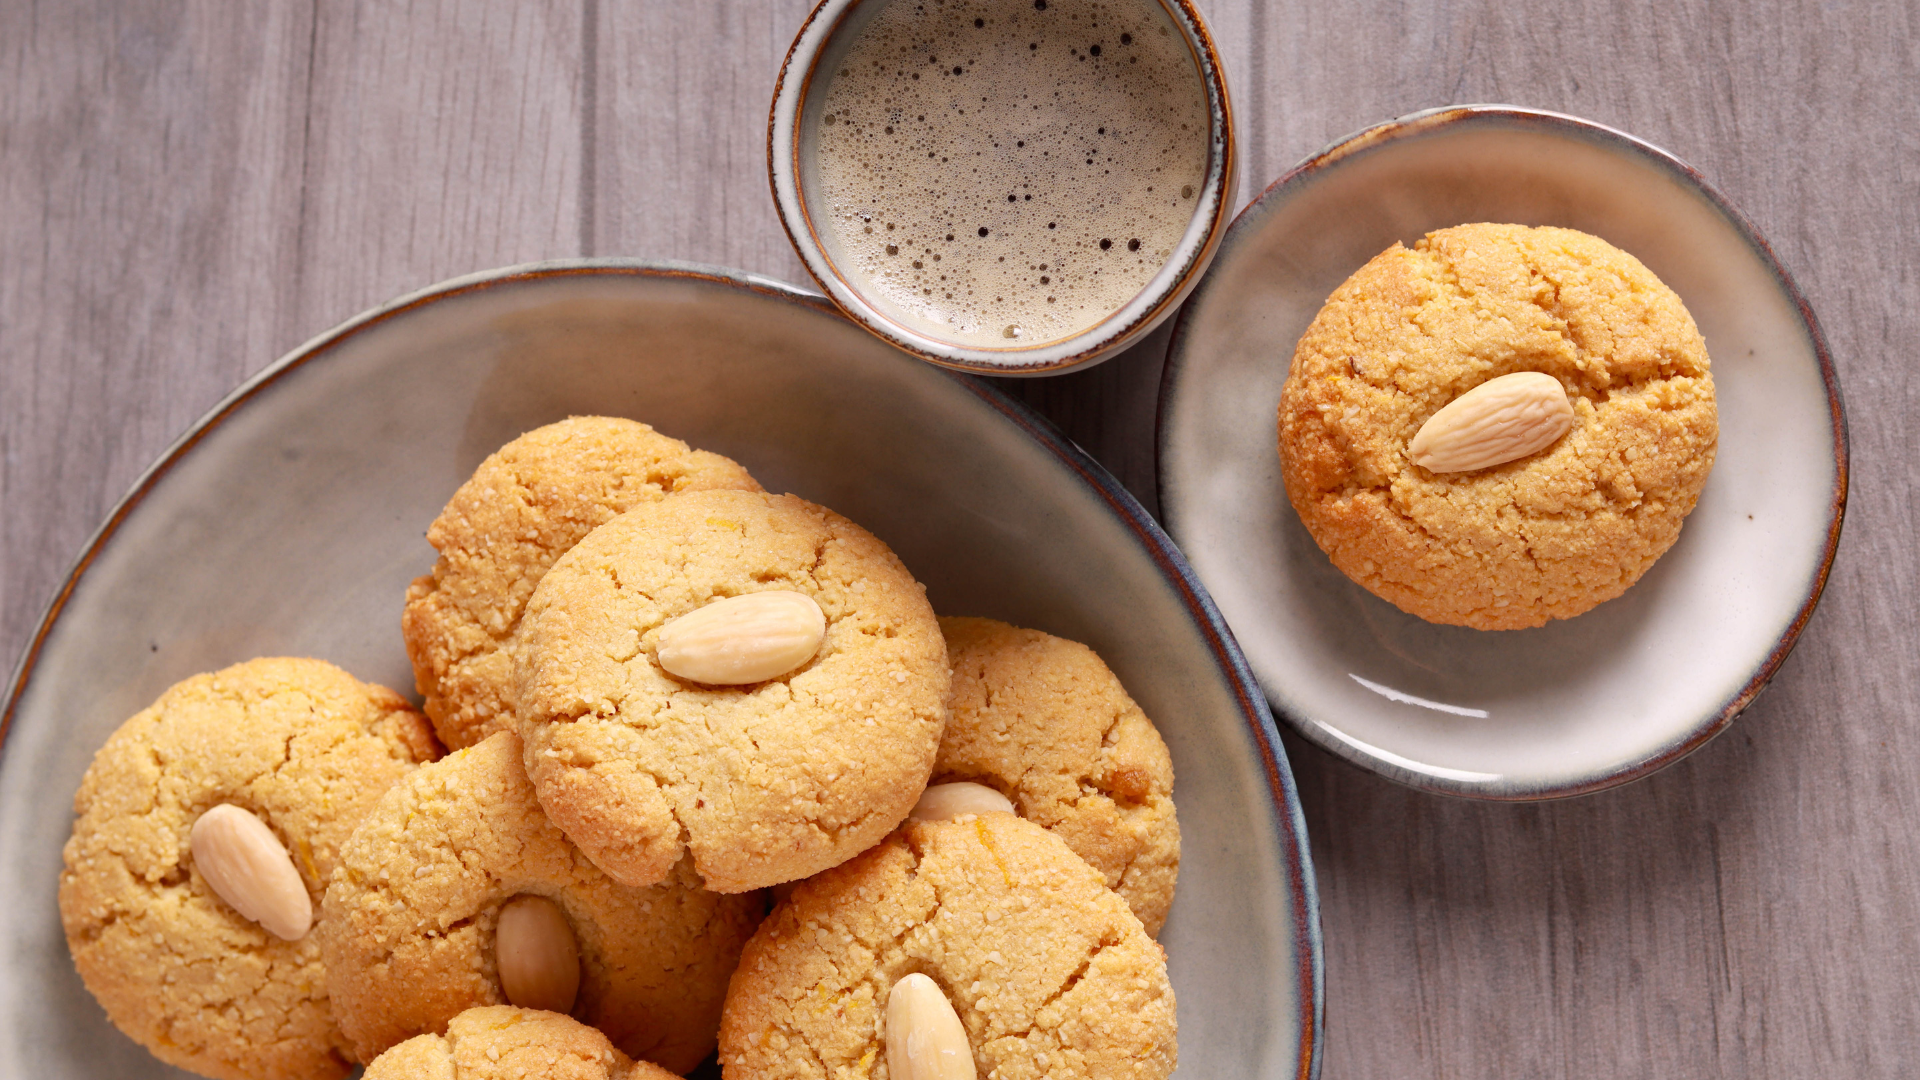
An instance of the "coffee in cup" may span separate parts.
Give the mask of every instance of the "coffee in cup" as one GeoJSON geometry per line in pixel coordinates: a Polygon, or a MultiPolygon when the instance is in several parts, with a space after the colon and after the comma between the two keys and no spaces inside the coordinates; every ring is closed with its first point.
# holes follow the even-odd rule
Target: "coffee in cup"
{"type": "Polygon", "coordinates": [[[863,327],[927,361],[986,375],[1045,375],[1097,362],[1136,342],[1177,308],[1212,261],[1233,206],[1235,163],[1232,117],[1220,59],[1192,0],[819,0],[796,37],[776,84],[767,144],[775,206],[806,268],[836,304],[863,327]]]}
{"type": "Polygon", "coordinates": [[[873,299],[893,317],[932,337],[986,349],[1064,339],[1106,319],[1143,290],[1170,257],[1190,224],[1208,166],[1208,101],[1190,48],[1160,4],[1103,0],[895,0],[867,22],[826,77],[816,149],[822,215],[839,267],[864,280],[873,299]]]}

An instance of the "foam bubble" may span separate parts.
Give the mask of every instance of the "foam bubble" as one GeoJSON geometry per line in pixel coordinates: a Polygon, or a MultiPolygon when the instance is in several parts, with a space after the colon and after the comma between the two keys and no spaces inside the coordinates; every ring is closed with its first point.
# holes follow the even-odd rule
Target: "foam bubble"
{"type": "Polygon", "coordinates": [[[1187,44],[1158,3],[1118,0],[894,0],[865,27],[833,70],[819,107],[818,173],[837,263],[867,283],[889,313],[931,337],[977,347],[1033,345],[1071,336],[1102,320],[1140,293],[1171,255],[1191,220],[1207,165],[1208,115],[1205,92],[1187,44]]]}

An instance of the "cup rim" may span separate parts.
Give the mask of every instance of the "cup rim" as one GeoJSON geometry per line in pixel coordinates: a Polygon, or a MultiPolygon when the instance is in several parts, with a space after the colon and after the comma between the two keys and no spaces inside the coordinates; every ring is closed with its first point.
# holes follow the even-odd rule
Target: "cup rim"
{"type": "Polygon", "coordinates": [[[932,364],[979,375],[1006,376],[1052,375],[1104,361],[1134,343],[1170,316],[1197,285],[1218,250],[1232,216],[1238,179],[1238,157],[1224,63],[1192,0],[1156,0],[1185,37],[1207,97],[1209,128],[1206,170],[1193,216],[1173,255],[1141,292],[1093,325],[1064,338],[1025,347],[984,348],[961,345],[922,334],[879,309],[827,255],[801,189],[799,161],[802,114],[820,61],[852,14],[867,3],[889,3],[895,0],[819,0],[800,28],[782,61],[769,111],[767,147],[769,179],[776,211],[798,257],[821,290],[855,323],[898,348],[932,364]],[[1194,222],[1206,222],[1197,238],[1194,222]]]}

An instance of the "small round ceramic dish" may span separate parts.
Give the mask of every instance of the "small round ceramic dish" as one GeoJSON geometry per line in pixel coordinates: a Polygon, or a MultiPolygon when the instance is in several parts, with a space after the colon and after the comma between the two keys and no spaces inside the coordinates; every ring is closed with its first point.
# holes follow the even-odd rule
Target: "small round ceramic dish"
{"type": "Polygon", "coordinates": [[[1847,488],[1847,435],[1834,371],[1811,311],[1755,229],[1692,169],[1647,142],[1574,117],[1503,106],[1461,106],[1416,114],[1360,132],[1305,161],[1273,185],[1235,220],[1212,271],[1182,313],[1173,336],[1160,404],[1159,475],[1163,520],[1220,606],[1276,711],[1312,742],[1389,778],[1427,790],[1492,799],[1543,799],[1593,792],[1647,775],[1705,744],[1755,698],[1793,646],[1823,588],[1838,539],[1847,488]],[[1275,412],[1296,342],[1331,291],[1373,255],[1435,229],[1472,221],[1567,226],[1596,235],[1637,256],[1684,299],[1705,337],[1717,388],[1721,432],[1715,467],[1675,546],[1626,594],[1578,617],[1531,630],[1491,632],[1429,624],[1373,596],[1335,570],[1296,517],[1279,476],[1275,412]]]}
{"type": "Polygon", "coordinates": [[[769,490],[794,492],[846,513],[889,543],[924,584],[937,611],[998,617],[1089,642],[1160,724],[1173,755],[1185,848],[1177,900],[1162,936],[1180,1005],[1182,1061],[1194,1075],[1311,1077],[1320,1036],[1322,947],[1299,803],[1273,723],[1221,620],[1170,542],[1117,481],[1025,409],[982,383],[910,361],[847,321],[822,297],[753,275],[685,265],[599,260],[525,266],[453,280],[368,312],[296,350],[234,392],[162,457],[100,528],[34,638],[5,701],[5,752],[0,769],[0,868],[20,897],[0,911],[0,1077],[177,1076],[112,1029],[75,974],[53,905],[79,779],[96,749],[122,721],[180,678],[258,655],[313,655],[400,690],[413,684],[398,625],[407,583],[434,562],[423,530],[484,456],[523,431],[575,414],[629,415],[744,463],[769,490]]]}

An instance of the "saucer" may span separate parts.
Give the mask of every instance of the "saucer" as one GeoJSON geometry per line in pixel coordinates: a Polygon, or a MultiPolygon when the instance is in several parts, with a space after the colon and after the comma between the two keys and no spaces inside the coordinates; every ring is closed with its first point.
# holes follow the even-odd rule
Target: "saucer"
{"type": "Polygon", "coordinates": [[[1415,114],[1365,130],[1312,157],[1283,177],[1240,214],[1174,330],[1160,403],[1159,480],[1163,520],[1226,617],[1275,712],[1309,740],[1368,769],[1417,788],[1487,799],[1543,799],[1595,792],[1648,775],[1705,744],[1756,698],[1790,651],[1821,594],[1838,540],[1847,489],[1847,437],[1835,373],[1812,312],[1755,228],[1689,166],[1642,140],[1575,117],[1507,106],[1458,106],[1415,114]],[[1624,595],[1578,617],[1530,630],[1487,632],[1427,623],[1370,594],[1335,570],[1299,521],[1285,493],[1277,454],[1276,407],[1296,342],[1332,290],[1375,254],[1440,228],[1474,221],[1566,226],[1596,235],[1637,256],[1685,301],[1707,341],[1718,398],[1721,437],[1714,469],[1675,546],[1624,595]]]}

